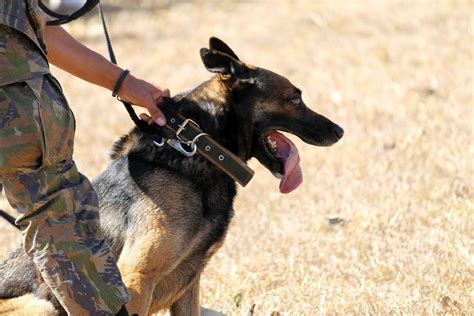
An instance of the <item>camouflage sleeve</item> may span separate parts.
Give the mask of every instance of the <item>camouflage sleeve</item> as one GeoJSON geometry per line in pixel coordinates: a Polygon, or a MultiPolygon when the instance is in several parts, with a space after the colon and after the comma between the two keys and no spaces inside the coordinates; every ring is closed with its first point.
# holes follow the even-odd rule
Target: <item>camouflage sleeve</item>
{"type": "Polygon", "coordinates": [[[38,5],[38,0],[2,0],[0,3],[0,24],[5,25],[22,33],[32,41],[45,56],[46,54],[46,47],[43,39],[45,24],[45,17],[38,5]]]}
{"type": "Polygon", "coordinates": [[[31,79],[49,73],[49,66],[47,60],[40,52],[34,43],[21,33],[5,25],[0,25],[0,87],[13,83],[31,79]]]}
{"type": "Polygon", "coordinates": [[[26,0],[22,1],[14,0],[2,0],[0,3],[0,87],[13,83],[22,81],[40,76],[49,73],[49,67],[46,56],[46,47],[43,40],[44,29],[45,25],[43,13],[39,8],[37,0],[26,0]]]}

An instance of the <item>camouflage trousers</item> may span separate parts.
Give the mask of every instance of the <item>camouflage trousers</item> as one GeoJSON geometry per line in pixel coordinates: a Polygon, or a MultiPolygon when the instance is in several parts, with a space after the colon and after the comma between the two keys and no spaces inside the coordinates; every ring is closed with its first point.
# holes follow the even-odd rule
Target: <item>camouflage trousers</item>
{"type": "Polygon", "coordinates": [[[99,225],[98,198],[88,179],[78,171],[72,157],[75,123],[73,115],[56,80],[50,75],[44,75],[26,81],[0,87],[0,175],[8,201],[17,211],[19,215],[17,222],[22,229],[25,251],[34,261],[44,280],[70,315],[114,315],[129,300],[129,295],[123,283],[114,257],[100,232],[99,225]]]}

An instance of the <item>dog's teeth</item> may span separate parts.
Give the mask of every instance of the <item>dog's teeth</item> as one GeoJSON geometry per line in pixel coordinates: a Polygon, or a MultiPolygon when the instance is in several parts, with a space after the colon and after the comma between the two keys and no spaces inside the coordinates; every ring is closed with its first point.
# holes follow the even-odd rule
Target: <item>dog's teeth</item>
{"type": "Polygon", "coordinates": [[[277,142],[272,140],[268,137],[267,140],[268,138],[268,142],[272,150],[275,151],[277,148],[277,142]]]}

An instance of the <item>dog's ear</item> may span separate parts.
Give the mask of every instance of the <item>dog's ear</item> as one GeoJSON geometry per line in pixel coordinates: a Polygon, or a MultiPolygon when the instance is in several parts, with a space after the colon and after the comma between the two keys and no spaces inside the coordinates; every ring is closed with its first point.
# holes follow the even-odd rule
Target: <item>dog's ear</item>
{"type": "Polygon", "coordinates": [[[209,47],[211,50],[215,50],[223,53],[228,55],[237,60],[239,60],[238,56],[233,52],[233,51],[226,43],[219,39],[215,37],[211,37],[209,40],[209,47]]]}
{"type": "Polygon", "coordinates": [[[243,63],[227,54],[215,50],[211,50],[206,48],[201,48],[200,52],[201,58],[205,66],[210,72],[219,73],[223,75],[227,75],[233,77],[239,81],[248,83],[253,84],[255,79],[251,77],[249,68],[243,63]]]}

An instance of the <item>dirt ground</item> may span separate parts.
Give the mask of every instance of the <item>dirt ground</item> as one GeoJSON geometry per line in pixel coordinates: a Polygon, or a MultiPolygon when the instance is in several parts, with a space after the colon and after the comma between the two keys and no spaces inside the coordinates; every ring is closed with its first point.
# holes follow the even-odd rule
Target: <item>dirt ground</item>
{"type": "MultiPolygon", "coordinates": [[[[301,154],[304,183],[297,191],[288,195],[278,194],[278,181],[254,159],[248,163],[257,171],[254,180],[240,192],[235,204],[236,214],[223,247],[212,259],[202,278],[202,305],[230,315],[247,315],[254,304],[254,315],[270,315],[273,311],[285,315],[350,314],[474,314],[474,269],[473,108],[474,8],[472,4],[455,2],[385,3],[314,2],[309,0],[244,2],[228,1],[173,2],[108,12],[108,22],[119,62],[134,74],[169,88],[174,93],[189,89],[211,76],[200,63],[198,49],[207,45],[209,36],[217,36],[226,41],[244,61],[269,69],[286,76],[302,90],[306,104],[344,127],[346,134],[340,142],[329,148],[312,147],[292,136],[301,154]],[[331,224],[328,218],[341,218],[338,224],[331,224]]],[[[77,118],[75,158],[81,171],[92,178],[109,164],[108,154],[113,142],[132,127],[125,110],[105,91],[55,69],[77,118]]],[[[68,27],[74,35],[93,49],[106,53],[98,16],[93,16],[68,27]]],[[[20,233],[0,221],[0,258],[5,256],[20,243],[20,233]]],[[[2,199],[0,206],[7,209],[7,203],[2,199]]]]}

